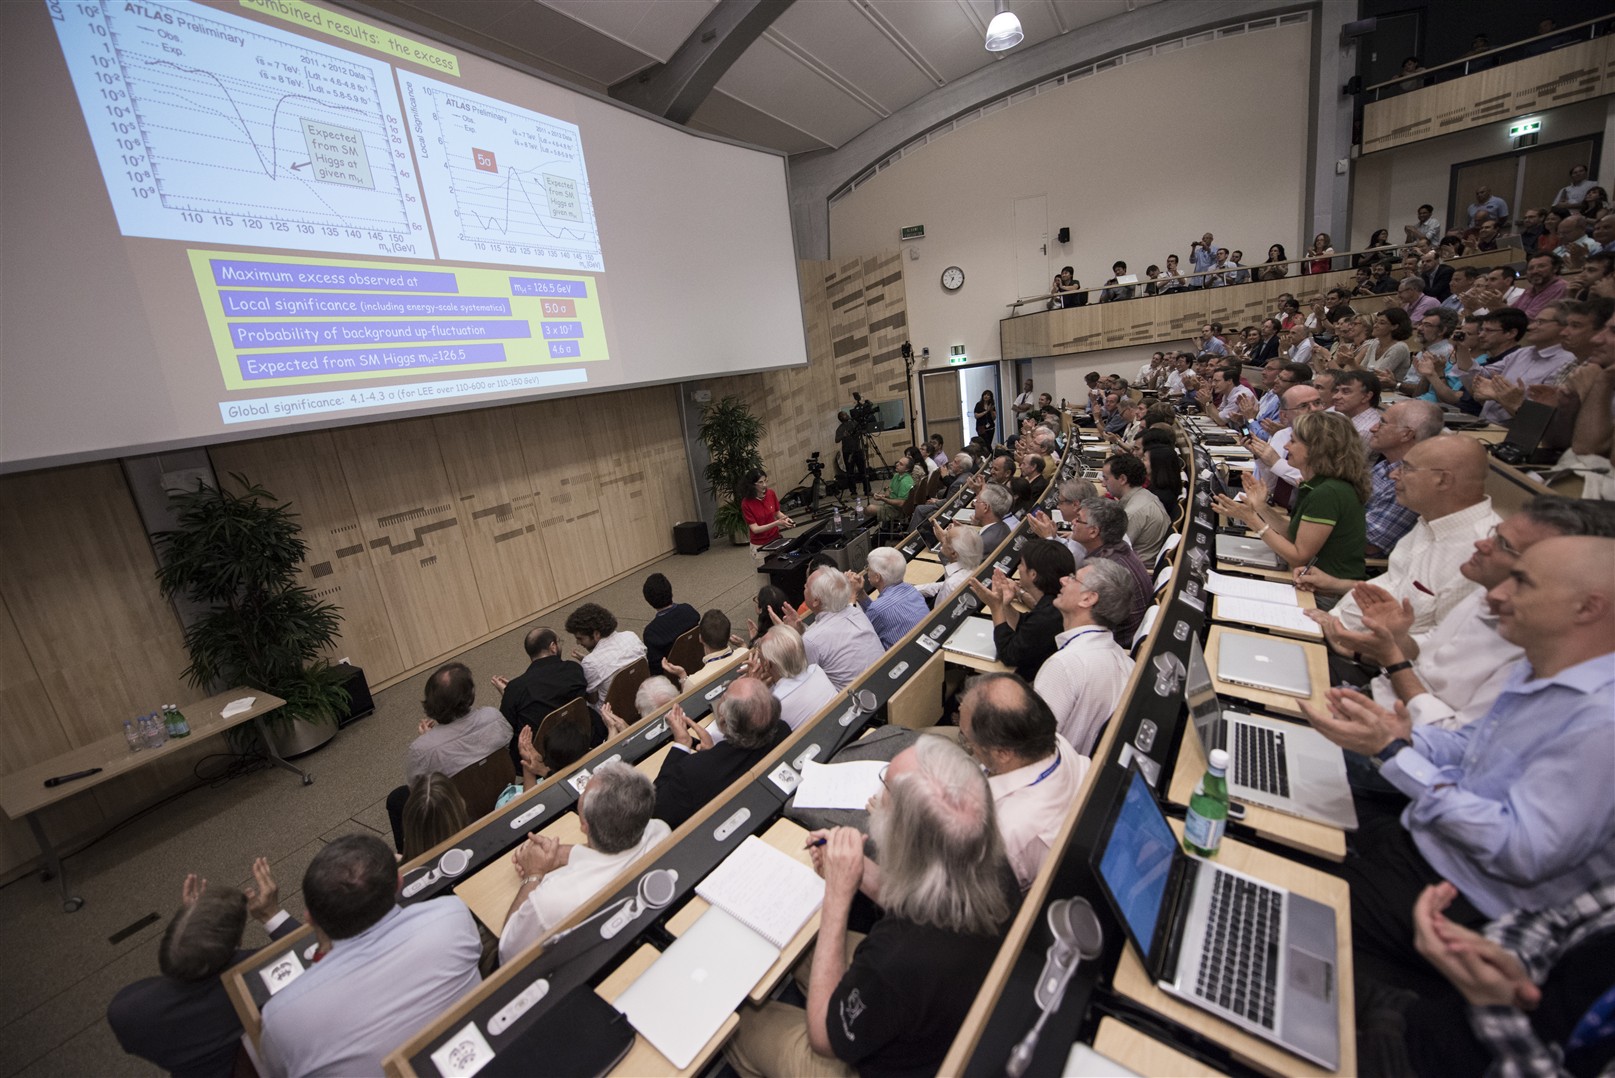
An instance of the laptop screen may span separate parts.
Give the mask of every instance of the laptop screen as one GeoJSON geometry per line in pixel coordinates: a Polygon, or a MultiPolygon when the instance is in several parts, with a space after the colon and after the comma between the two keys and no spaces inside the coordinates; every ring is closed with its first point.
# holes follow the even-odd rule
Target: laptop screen
{"type": "Polygon", "coordinates": [[[1223,747],[1222,706],[1214,688],[1210,671],[1198,636],[1191,634],[1185,688],[1185,695],[1191,718],[1204,752],[1223,747]]]}
{"type": "Polygon", "coordinates": [[[1143,777],[1135,770],[1129,775],[1128,786],[1097,862],[1101,881],[1148,966],[1149,949],[1155,936],[1178,844],[1143,777]]]}

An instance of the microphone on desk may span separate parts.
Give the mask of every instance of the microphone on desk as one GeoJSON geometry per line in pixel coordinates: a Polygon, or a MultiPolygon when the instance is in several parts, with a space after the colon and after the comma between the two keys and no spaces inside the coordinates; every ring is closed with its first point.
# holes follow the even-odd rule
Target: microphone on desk
{"type": "Polygon", "coordinates": [[[1054,938],[1047,949],[1045,962],[1033,995],[1041,1013],[1033,1028],[1017,1043],[1005,1065],[1005,1071],[1012,1078],[1019,1078],[1027,1069],[1035,1052],[1043,1027],[1050,1015],[1061,1005],[1067,987],[1081,961],[1095,959],[1102,953],[1103,943],[1102,927],[1090,904],[1080,896],[1051,902],[1045,916],[1054,938]]]}

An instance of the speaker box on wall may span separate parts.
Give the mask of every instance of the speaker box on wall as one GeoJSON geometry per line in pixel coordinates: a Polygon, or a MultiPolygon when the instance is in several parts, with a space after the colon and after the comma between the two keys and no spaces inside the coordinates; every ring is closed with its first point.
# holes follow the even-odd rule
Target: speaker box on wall
{"type": "Polygon", "coordinates": [[[1070,227],[1062,227],[1058,230],[1057,237],[1058,242],[1064,244],[1070,241],[1070,227]]]}

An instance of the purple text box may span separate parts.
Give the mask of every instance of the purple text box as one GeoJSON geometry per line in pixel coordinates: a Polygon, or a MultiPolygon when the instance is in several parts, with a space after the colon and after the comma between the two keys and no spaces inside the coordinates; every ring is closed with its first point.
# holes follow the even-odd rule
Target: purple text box
{"type": "Polygon", "coordinates": [[[355,289],[402,292],[458,292],[457,278],[453,273],[425,272],[411,268],[375,269],[366,267],[209,259],[216,285],[231,287],[272,287],[319,289],[355,289]]]}
{"type": "Polygon", "coordinates": [[[562,340],[549,342],[548,347],[550,358],[566,358],[579,357],[581,353],[581,344],[575,340],[562,340]]]}
{"type": "Polygon", "coordinates": [[[553,296],[587,298],[587,282],[555,279],[510,277],[509,282],[513,296],[553,296]]]}
{"type": "Polygon", "coordinates": [[[495,343],[445,346],[436,348],[388,347],[343,351],[321,350],[238,355],[237,360],[243,379],[250,380],[421,368],[430,368],[479,363],[503,363],[507,359],[503,345],[495,343]]]}
{"type": "Polygon", "coordinates": [[[562,322],[540,322],[544,339],[578,339],[584,336],[582,322],[560,321],[562,322]]]}
{"type": "Polygon", "coordinates": [[[511,315],[510,300],[498,297],[403,295],[382,293],[300,292],[221,290],[218,295],[226,317],[498,317],[511,315]]]}
{"type": "Polygon", "coordinates": [[[237,348],[268,348],[298,345],[332,347],[359,345],[407,344],[465,340],[527,339],[533,336],[527,321],[507,320],[493,321],[441,319],[432,321],[278,322],[230,323],[231,344],[237,348]]]}

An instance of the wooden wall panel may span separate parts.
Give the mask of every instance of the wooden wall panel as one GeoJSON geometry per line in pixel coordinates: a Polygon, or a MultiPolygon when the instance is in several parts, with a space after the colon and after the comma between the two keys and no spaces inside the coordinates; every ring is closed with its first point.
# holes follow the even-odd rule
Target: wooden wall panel
{"type": "Polygon", "coordinates": [[[485,618],[491,629],[512,624],[555,602],[557,596],[539,525],[538,499],[527,470],[511,408],[450,413],[433,419],[460,526],[485,618]]]}
{"type": "Polygon", "coordinates": [[[291,504],[299,519],[309,549],[300,582],[314,589],[320,598],[341,607],[342,631],[329,656],[334,659],[345,657],[364,670],[372,684],[406,669],[383,598],[376,569],[372,562],[331,432],[320,431],[212,447],[209,453],[220,481],[231,482],[228,476],[236,472],[291,504]]]}
{"type": "Polygon", "coordinates": [[[612,425],[614,437],[602,443],[594,456],[603,527],[614,561],[621,571],[649,560],[668,549],[672,542],[670,522],[687,519],[694,508],[674,395],[678,389],[670,386],[633,390],[615,396],[615,410],[632,421],[612,425]]]}
{"type": "MultiPolygon", "coordinates": [[[[634,424],[634,416],[618,414],[610,406],[615,396],[590,398],[591,412],[586,418],[577,402],[536,402],[511,409],[527,469],[537,499],[544,548],[558,595],[572,596],[628,568],[618,563],[607,539],[593,457],[624,427],[634,424]],[[594,401],[607,405],[604,411],[593,411],[594,401]]],[[[672,547],[670,529],[666,548],[672,547]]]]}
{"type": "Polygon", "coordinates": [[[1508,119],[1615,92],[1615,42],[1607,36],[1439,83],[1364,106],[1362,150],[1366,154],[1508,119]]]}
{"type": "Polygon", "coordinates": [[[332,436],[360,523],[360,534],[375,569],[402,660],[407,668],[424,663],[486,633],[490,627],[478,597],[477,582],[463,538],[455,498],[445,470],[432,419],[423,418],[336,429],[332,436]]]}

